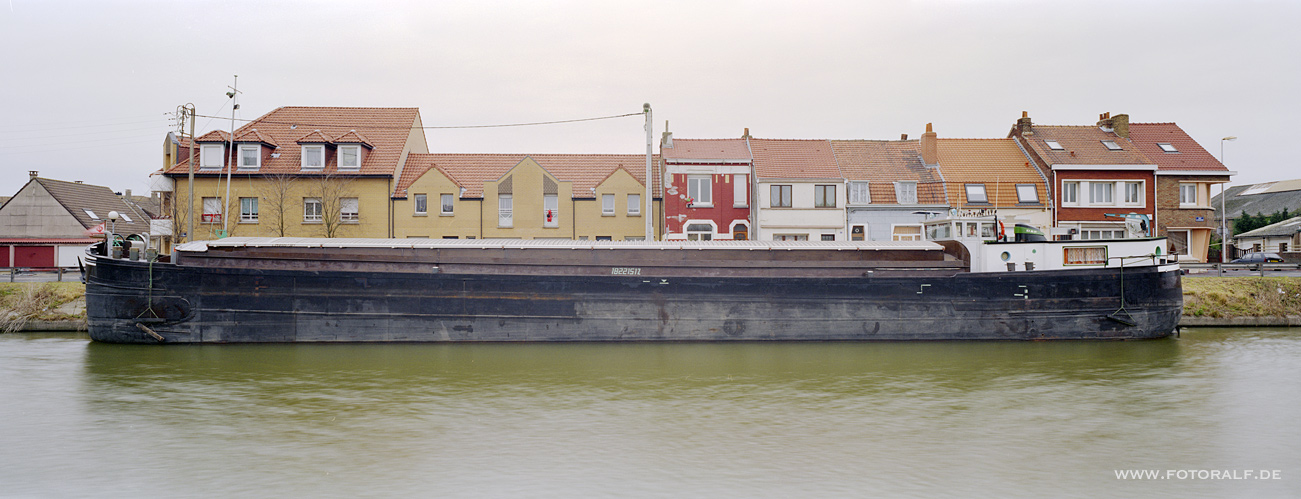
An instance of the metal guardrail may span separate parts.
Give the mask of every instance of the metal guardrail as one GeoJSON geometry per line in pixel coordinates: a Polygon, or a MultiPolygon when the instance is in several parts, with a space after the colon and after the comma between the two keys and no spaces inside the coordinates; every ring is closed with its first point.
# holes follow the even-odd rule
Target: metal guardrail
{"type": "Polygon", "coordinates": [[[57,281],[64,281],[66,275],[75,280],[80,280],[78,267],[37,268],[17,267],[10,267],[2,269],[4,273],[8,275],[8,282],[17,282],[22,281],[26,282],[57,281]]]}
{"type": "Polygon", "coordinates": [[[1181,263],[1180,266],[1185,269],[1203,269],[1216,272],[1218,274],[1223,275],[1224,271],[1233,270],[1241,270],[1257,272],[1264,276],[1266,271],[1290,271],[1301,270],[1301,264],[1297,263],[1252,263],[1248,264],[1242,263],[1235,264],[1231,263],[1181,263]]]}

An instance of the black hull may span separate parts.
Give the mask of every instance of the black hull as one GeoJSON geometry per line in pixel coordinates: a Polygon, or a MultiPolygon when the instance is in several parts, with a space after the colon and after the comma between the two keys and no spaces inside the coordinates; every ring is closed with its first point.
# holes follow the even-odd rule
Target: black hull
{"type": "Polygon", "coordinates": [[[96,341],[119,343],[367,342],[650,341],[838,341],[1135,339],[1169,337],[1183,312],[1180,273],[1172,267],[1109,269],[998,273],[960,273],[945,276],[833,278],[745,277],[684,277],[430,274],[191,267],[100,258],[87,272],[88,333],[96,341]]]}

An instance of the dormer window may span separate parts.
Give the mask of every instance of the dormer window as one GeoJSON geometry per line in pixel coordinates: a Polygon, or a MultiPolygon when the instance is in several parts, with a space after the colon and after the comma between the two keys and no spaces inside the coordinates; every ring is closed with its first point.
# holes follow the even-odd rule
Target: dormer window
{"type": "Polygon", "coordinates": [[[1163,152],[1168,153],[1179,153],[1178,149],[1170,143],[1159,143],[1157,144],[1163,152]]]}
{"type": "Polygon", "coordinates": [[[1050,150],[1060,151],[1065,149],[1058,141],[1054,140],[1045,140],[1044,142],[1050,150]]]}
{"type": "Polygon", "coordinates": [[[224,159],[225,153],[223,144],[202,144],[201,149],[201,168],[221,168],[224,164],[224,159]]]}
{"type": "Polygon", "coordinates": [[[238,168],[250,168],[255,169],[260,167],[261,151],[261,144],[241,144],[239,147],[239,155],[238,168]]]}
{"type": "Polygon", "coordinates": [[[356,145],[342,145],[338,147],[338,167],[341,169],[358,169],[360,166],[360,161],[361,155],[360,150],[360,146],[356,145]]]}
{"type": "Polygon", "coordinates": [[[302,169],[320,169],[324,168],[325,156],[325,149],[324,145],[302,145],[302,156],[301,165],[302,169]]]}
{"type": "Polygon", "coordinates": [[[1102,140],[1101,143],[1110,151],[1118,151],[1123,149],[1118,143],[1113,140],[1102,140]]]}

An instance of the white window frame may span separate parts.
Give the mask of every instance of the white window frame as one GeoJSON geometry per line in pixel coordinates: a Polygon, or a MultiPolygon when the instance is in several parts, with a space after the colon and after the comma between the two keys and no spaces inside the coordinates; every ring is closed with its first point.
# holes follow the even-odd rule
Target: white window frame
{"type": "Polygon", "coordinates": [[[733,206],[737,208],[749,207],[749,189],[748,176],[744,174],[734,174],[732,179],[734,186],[734,201],[733,206]]]}
{"type": "Polygon", "coordinates": [[[706,241],[713,240],[713,236],[717,234],[717,225],[711,220],[688,220],[683,226],[683,231],[688,240],[696,241],[701,240],[706,241]],[[699,226],[709,226],[709,232],[699,229],[699,226]],[[692,228],[694,225],[695,229],[692,228]]]}
{"type": "Polygon", "coordinates": [[[238,160],[237,167],[243,169],[255,169],[260,168],[261,152],[261,144],[240,144],[238,148],[238,160]],[[246,161],[245,153],[251,151],[253,154],[253,163],[251,164],[246,161]]]}
{"type": "Polygon", "coordinates": [[[1165,153],[1178,153],[1180,152],[1177,147],[1170,143],[1157,143],[1158,147],[1165,153]]]}
{"type": "Polygon", "coordinates": [[[321,198],[307,197],[303,199],[303,223],[319,223],[323,221],[323,212],[321,198]]]}
{"type": "Polygon", "coordinates": [[[1121,204],[1125,206],[1143,206],[1145,197],[1145,186],[1143,181],[1123,181],[1118,183],[1124,190],[1121,204]],[[1133,188],[1132,194],[1134,194],[1131,198],[1131,188],[1133,188]]]}
{"type": "Polygon", "coordinates": [[[808,241],[808,234],[773,234],[772,239],[774,241],[808,241]]]}
{"type": "Polygon", "coordinates": [[[1198,206],[1198,184],[1192,183],[1179,183],[1180,202],[1180,207],[1193,207],[1198,206]]]}
{"type": "Polygon", "coordinates": [[[427,207],[427,194],[414,194],[414,215],[427,215],[428,212],[427,207]]]}
{"type": "Polygon", "coordinates": [[[924,240],[924,230],[922,224],[891,224],[891,241],[919,241],[924,240]],[[917,234],[899,234],[898,229],[904,227],[917,228],[917,234]]]}
{"type": "Polygon", "coordinates": [[[225,159],[225,148],[224,144],[201,144],[200,148],[201,158],[200,169],[220,169],[224,165],[225,159]]]}
{"type": "Polygon", "coordinates": [[[353,197],[346,197],[344,198],[340,198],[340,221],[344,223],[359,223],[359,198],[353,197]]]}
{"type": "Polygon", "coordinates": [[[301,169],[306,170],[319,170],[324,168],[325,164],[325,145],[302,145],[301,152],[301,169]],[[309,151],[315,151],[319,153],[320,161],[320,165],[309,165],[309,151]]]}
{"type": "Polygon", "coordinates": [[[455,202],[455,195],[451,193],[442,193],[440,196],[440,216],[454,216],[455,202]]]}
{"type": "Polygon", "coordinates": [[[1045,139],[1044,142],[1046,146],[1051,150],[1056,151],[1060,151],[1065,150],[1058,140],[1045,139]]]}
{"type": "Polygon", "coordinates": [[[1191,242],[1191,230],[1183,229],[1169,229],[1167,232],[1167,239],[1171,243],[1167,246],[1171,247],[1169,253],[1176,256],[1191,256],[1191,251],[1192,247],[1191,242]],[[1182,252],[1173,251],[1173,243],[1176,241],[1172,234],[1177,233],[1184,233],[1184,247],[1182,252]]]}
{"type": "Polygon", "coordinates": [[[871,203],[870,186],[870,182],[850,182],[848,190],[849,194],[848,205],[866,205],[871,203]]]}
{"type": "Polygon", "coordinates": [[[1018,203],[1031,204],[1035,204],[1039,203],[1039,199],[1037,195],[1037,189],[1035,184],[1016,184],[1015,187],[1018,198],[1018,203]]]}
{"type": "Polygon", "coordinates": [[[640,198],[641,194],[628,194],[627,199],[627,216],[641,216],[641,211],[642,207],[640,198]]]}
{"type": "Polygon", "coordinates": [[[513,198],[512,194],[499,194],[498,199],[498,228],[513,228],[513,198]]]}
{"type": "Polygon", "coordinates": [[[616,212],[615,207],[615,194],[609,193],[605,193],[600,196],[602,197],[601,212],[602,216],[607,217],[615,216],[616,212]]]}
{"type": "Polygon", "coordinates": [[[240,197],[240,223],[258,223],[259,219],[258,206],[258,197],[240,197]],[[246,210],[246,201],[248,201],[251,200],[252,210],[246,210]]]}
{"type": "Polygon", "coordinates": [[[966,198],[968,204],[988,204],[990,203],[986,188],[984,184],[964,184],[966,198]]]}
{"type": "Polygon", "coordinates": [[[128,223],[132,223],[134,221],[125,213],[119,213],[119,215],[124,221],[128,223]]]}
{"type": "Polygon", "coordinates": [[[693,207],[700,207],[705,208],[712,207],[712,175],[687,175],[688,192],[688,196],[692,201],[693,207]]]}
{"type": "Polygon", "coordinates": [[[100,219],[97,214],[93,211],[89,209],[83,209],[84,212],[93,220],[100,220],[100,219]]]}
{"type": "Polygon", "coordinates": [[[914,205],[918,204],[917,186],[917,182],[913,181],[899,181],[894,183],[896,198],[896,203],[902,205],[914,205]]]}
{"type": "Polygon", "coordinates": [[[342,145],[338,147],[337,153],[338,161],[338,169],[343,170],[359,170],[361,163],[361,146],[357,145],[342,145]],[[355,161],[355,164],[349,165],[345,163],[344,159],[347,152],[351,152],[355,161]]]}
{"type": "Polygon", "coordinates": [[[1115,206],[1115,196],[1116,182],[1089,182],[1089,196],[1088,205],[1093,206],[1115,206]]]}
{"type": "Polygon", "coordinates": [[[543,194],[543,214],[542,212],[543,227],[548,228],[555,228],[559,227],[558,194],[543,194]],[[550,221],[546,216],[550,212],[550,221]]]}
{"type": "Polygon", "coordinates": [[[1124,149],[1114,140],[1102,140],[1101,142],[1108,151],[1120,151],[1124,149]]]}
{"type": "Polygon", "coordinates": [[[203,197],[201,200],[201,223],[205,223],[218,224],[222,222],[222,212],[223,206],[221,197],[203,197]]]}
{"type": "Polygon", "coordinates": [[[770,186],[769,205],[770,208],[793,208],[793,185],[789,184],[775,184],[770,186]]]}
{"type": "Polygon", "coordinates": [[[1079,181],[1063,181],[1061,190],[1062,204],[1064,206],[1080,206],[1079,195],[1079,191],[1081,186],[1079,181]]]}
{"type": "Polygon", "coordinates": [[[838,208],[837,189],[837,185],[833,184],[815,184],[814,208],[838,208]],[[818,202],[821,198],[821,203],[818,202]]]}

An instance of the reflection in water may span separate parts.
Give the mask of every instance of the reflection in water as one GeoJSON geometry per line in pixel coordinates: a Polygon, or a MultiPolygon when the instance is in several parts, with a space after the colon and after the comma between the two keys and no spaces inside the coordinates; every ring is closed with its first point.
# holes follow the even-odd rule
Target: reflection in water
{"type": "MultiPolygon", "coordinates": [[[[242,495],[755,497],[898,495],[927,496],[1203,496],[1283,494],[1286,483],[1117,481],[1115,469],[1278,469],[1299,474],[1298,431],[1285,424],[1301,407],[1301,394],[1291,387],[1261,381],[1296,378],[1301,342],[1287,333],[1202,330],[1177,339],[1105,343],[956,343],[281,345],[144,346],[95,344],[72,338],[0,339],[0,374],[22,381],[0,393],[28,401],[18,423],[42,429],[14,442],[46,447],[38,456],[79,470],[66,476],[25,465],[0,470],[0,482],[21,484],[14,492],[53,495],[237,496],[242,495]],[[30,412],[56,412],[46,419],[30,412]]],[[[4,462],[22,457],[13,450],[0,450],[4,462]]]]}

